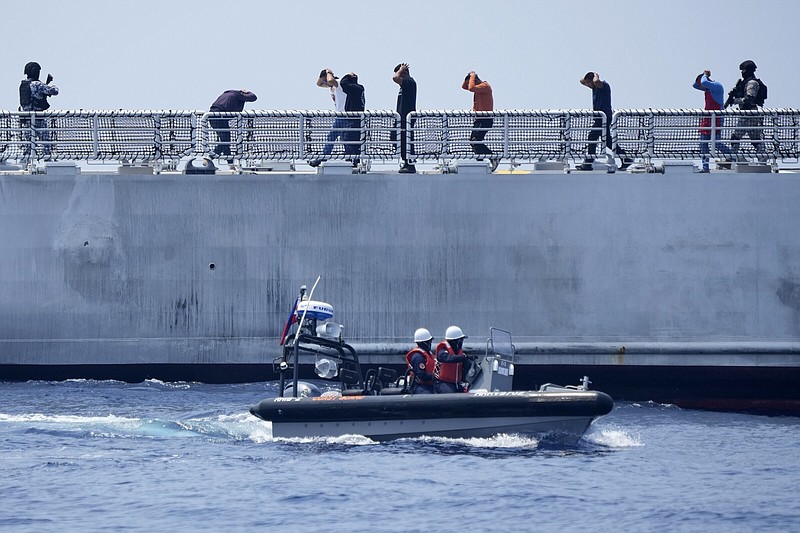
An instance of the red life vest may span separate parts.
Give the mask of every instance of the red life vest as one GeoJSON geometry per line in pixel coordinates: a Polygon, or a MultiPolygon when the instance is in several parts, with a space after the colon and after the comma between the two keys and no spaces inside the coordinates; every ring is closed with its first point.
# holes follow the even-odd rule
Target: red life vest
{"type": "MultiPolygon", "coordinates": [[[[704,95],[705,97],[705,110],[721,110],[722,106],[714,99],[710,91],[706,90],[704,95]]],[[[709,135],[710,135],[712,130],[708,129],[711,125],[711,117],[703,117],[701,120],[699,133],[709,135]]],[[[716,117],[716,123],[717,129],[722,126],[722,117],[716,117]]],[[[716,138],[719,139],[720,135],[719,129],[716,130],[716,138]]]]}
{"type": "Polygon", "coordinates": [[[406,354],[406,361],[412,372],[412,375],[418,384],[429,385],[433,384],[432,379],[424,380],[416,376],[416,368],[412,367],[411,359],[415,353],[421,353],[425,358],[425,367],[424,371],[429,374],[433,374],[436,366],[436,361],[433,355],[419,347],[415,347],[406,354]]]}
{"type": "MultiPolygon", "coordinates": [[[[435,378],[442,382],[459,384],[462,380],[462,376],[463,362],[444,362],[437,359],[434,374],[435,378]]],[[[464,356],[462,349],[458,353],[454,352],[451,346],[446,341],[442,341],[437,346],[435,352],[437,356],[441,349],[446,349],[449,354],[464,356]]]]}

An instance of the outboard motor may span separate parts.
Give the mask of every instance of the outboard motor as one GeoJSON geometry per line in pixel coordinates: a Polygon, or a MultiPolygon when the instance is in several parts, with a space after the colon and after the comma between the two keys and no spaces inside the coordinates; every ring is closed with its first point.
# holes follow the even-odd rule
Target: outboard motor
{"type": "MultiPolygon", "coordinates": [[[[317,397],[321,396],[321,392],[319,388],[315,385],[311,383],[301,381],[298,384],[298,393],[295,397],[317,397]]],[[[285,388],[283,395],[285,397],[290,397],[294,396],[294,387],[291,385],[285,388]]]]}
{"type": "Polygon", "coordinates": [[[333,306],[327,303],[313,300],[303,300],[299,302],[295,313],[298,319],[302,319],[304,315],[306,319],[310,319],[322,321],[328,320],[333,317],[333,306]]]}
{"type": "Polygon", "coordinates": [[[305,318],[304,325],[306,333],[327,339],[341,341],[343,337],[343,326],[329,321],[334,316],[334,309],[332,305],[325,302],[310,300],[303,300],[298,302],[295,314],[297,321],[300,322],[305,318]]]}
{"type": "Polygon", "coordinates": [[[322,395],[314,384],[299,382],[300,354],[313,354],[315,358],[314,370],[317,376],[325,380],[340,377],[341,389],[364,389],[364,380],[357,354],[353,348],[343,341],[343,326],[330,321],[334,314],[333,306],[325,302],[312,300],[313,289],[306,297],[306,286],[302,285],[280,339],[279,344],[283,347],[281,356],[273,360],[273,370],[279,373],[280,379],[279,396],[314,397],[322,395]],[[286,379],[291,378],[291,383],[287,387],[286,379]]]}

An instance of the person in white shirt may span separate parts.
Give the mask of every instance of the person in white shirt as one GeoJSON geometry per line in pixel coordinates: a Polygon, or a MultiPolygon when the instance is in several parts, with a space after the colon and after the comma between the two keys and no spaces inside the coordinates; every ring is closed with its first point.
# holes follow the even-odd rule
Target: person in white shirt
{"type": "MultiPolygon", "coordinates": [[[[345,112],[346,96],[341,87],[337,78],[331,69],[325,69],[321,71],[316,83],[318,87],[329,88],[336,112],[345,112]]],[[[347,124],[346,119],[337,117],[334,120],[333,126],[329,132],[320,158],[308,162],[310,166],[315,167],[321,164],[324,159],[332,153],[334,144],[338,140],[344,142],[347,124]]]]}

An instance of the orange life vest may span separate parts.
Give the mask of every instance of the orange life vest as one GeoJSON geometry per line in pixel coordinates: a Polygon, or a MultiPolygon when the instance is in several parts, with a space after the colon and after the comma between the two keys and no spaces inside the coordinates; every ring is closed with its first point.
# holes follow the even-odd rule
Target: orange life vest
{"type": "Polygon", "coordinates": [[[446,341],[442,341],[437,346],[435,352],[437,356],[436,364],[434,372],[434,377],[440,381],[448,383],[453,383],[457,384],[462,381],[462,376],[463,362],[450,362],[438,361],[438,354],[442,349],[446,349],[449,354],[463,356],[463,350],[459,350],[459,353],[454,352],[451,346],[446,341]]]}
{"type": "Polygon", "coordinates": [[[430,379],[424,380],[418,377],[415,371],[419,369],[413,367],[411,361],[412,358],[415,353],[421,353],[425,358],[425,366],[424,371],[429,374],[433,374],[436,366],[436,361],[433,355],[419,347],[415,347],[406,354],[406,361],[417,383],[425,385],[430,385],[434,382],[430,379]]]}

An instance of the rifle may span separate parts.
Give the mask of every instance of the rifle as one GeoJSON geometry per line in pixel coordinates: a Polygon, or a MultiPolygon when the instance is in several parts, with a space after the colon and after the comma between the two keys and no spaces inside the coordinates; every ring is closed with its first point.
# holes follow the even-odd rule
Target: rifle
{"type": "Polygon", "coordinates": [[[723,110],[724,109],[732,105],[735,97],[736,97],[736,87],[734,87],[728,94],[728,96],[723,106],[723,110]]]}

